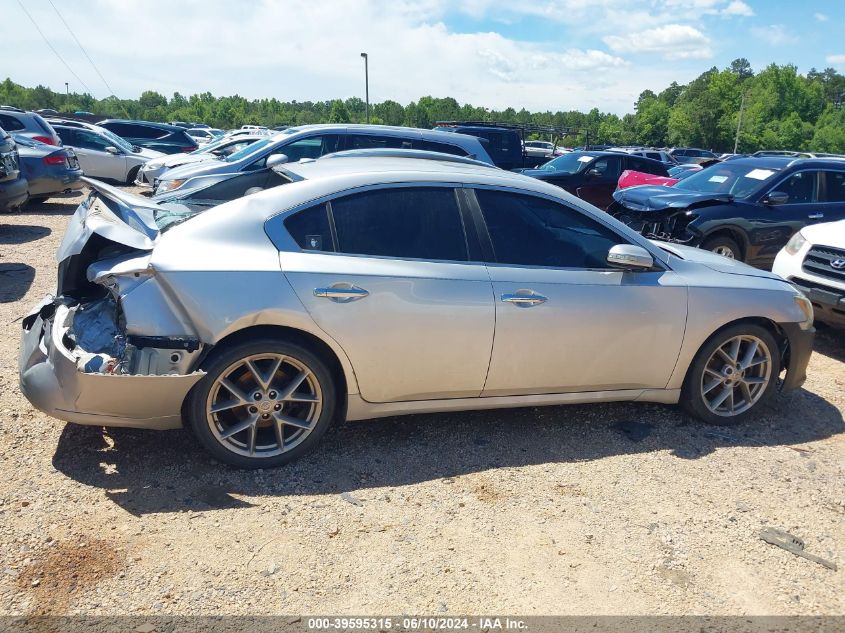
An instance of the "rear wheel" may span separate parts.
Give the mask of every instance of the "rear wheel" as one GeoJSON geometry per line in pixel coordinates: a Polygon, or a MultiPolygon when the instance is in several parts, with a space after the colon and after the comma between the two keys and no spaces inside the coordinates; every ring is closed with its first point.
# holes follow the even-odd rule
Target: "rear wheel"
{"type": "Polygon", "coordinates": [[[682,391],[681,404],[689,413],[709,424],[726,425],[739,423],[773,396],[780,371],[780,357],[778,345],[771,333],[762,327],[752,324],[740,324],[723,329],[710,338],[697,354],[690,368],[682,391]]]}
{"type": "Polygon", "coordinates": [[[295,344],[273,339],[260,339],[234,345],[213,356],[204,367],[207,374],[191,393],[188,410],[190,424],[203,446],[222,462],[241,468],[266,468],[279,466],[296,459],[312,449],[330,425],[333,418],[337,399],[333,377],[325,363],[308,349],[295,344]]]}
{"type": "Polygon", "coordinates": [[[742,261],[742,252],[737,242],[730,238],[725,236],[716,236],[705,240],[701,247],[702,249],[710,251],[728,258],[742,261]]]}

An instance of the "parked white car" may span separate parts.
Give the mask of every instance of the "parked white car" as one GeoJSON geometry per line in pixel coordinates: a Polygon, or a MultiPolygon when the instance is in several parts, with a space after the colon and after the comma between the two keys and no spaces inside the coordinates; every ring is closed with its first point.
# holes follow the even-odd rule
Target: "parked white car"
{"type": "Polygon", "coordinates": [[[135,146],[108,130],[91,124],[81,125],[67,125],[52,123],[64,146],[73,148],[85,175],[91,177],[116,181],[123,183],[130,184],[134,181],[141,166],[148,161],[166,155],[157,151],[135,146]]]}
{"type": "Polygon", "coordinates": [[[773,272],[784,278],[802,291],[812,302],[817,320],[836,327],[845,328],[845,220],[834,222],[811,225],[803,228],[795,234],[777,256],[774,263],[773,272]]]}
{"type": "Polygon", "coordinates": [[[187,134],[193,138],[198,144],[204,144],[209,143],[223,136],[226,133],[222,130],[214,128],[193,128],[187,130],[187,134]]]}

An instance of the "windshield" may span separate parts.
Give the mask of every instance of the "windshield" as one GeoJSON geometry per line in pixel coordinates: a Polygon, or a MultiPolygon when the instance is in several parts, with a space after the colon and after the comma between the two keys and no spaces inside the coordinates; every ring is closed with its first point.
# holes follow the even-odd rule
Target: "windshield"
{"type": "Polygon", "coordinates": [[[765,183],[772,180],[780,168],[756,168],[747,164],[738,164],[734,162],[728,163],[719,163],[694,173],[675,184],[675,188],[704,193],[729,194],[736,198],[745,198],[762,188],[765,183]]]}
{"type": "Polygon", "coordinates": [[[224,159],[228,162],[235,162],[252,154],[253,153],[261,150],[274,142],[273,139],[268,137],[268,138],[259,140],[252,144],[228,156],[224,159]]]}
{"type": "Polygon", "coordinates": [[[595,157],[589,155],[575,152],[565,154],[542,165],[539,169],[549,171],[564,172],[570,174],[574,174],[580,171],[589,163],[593,161],[595,157]]]}
{"type": "Polygon", "coordinates": [[[134,147],[124,139],[118,136],[109,130],[102,127],[98,132],[105,137],[119,148],[128,153],[131,153],[135,151],[134,147]]]}

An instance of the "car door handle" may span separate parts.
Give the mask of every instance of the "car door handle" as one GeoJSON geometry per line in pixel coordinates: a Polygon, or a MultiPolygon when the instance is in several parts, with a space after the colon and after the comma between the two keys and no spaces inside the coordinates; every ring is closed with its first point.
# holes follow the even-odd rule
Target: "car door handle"
{"type": "Polygon", "coordinates": [[[326,298],[347,302],[364,298],[370,294],[367,290],[355,286],[341,287],[334,286],[332,287],[315,288],[313,292],[315,297],[326,298]]]}
{"type": "Polygon", "coordinates": [[[520,307],[528,307],[544,303],[548,300],[545,296],[538,294],[525,294],[507,293],[501,295],[501,301],[514,304],[520,307]]]}
{"type": "Polygon", "coordinates": [[[808,215],[808,219],[823,219],[825,214],[821,213],[816,213],[808,215]]]}

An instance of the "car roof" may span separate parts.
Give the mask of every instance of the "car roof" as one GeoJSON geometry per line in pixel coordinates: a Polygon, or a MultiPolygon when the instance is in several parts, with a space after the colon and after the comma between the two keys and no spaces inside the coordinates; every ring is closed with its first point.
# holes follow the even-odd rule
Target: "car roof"
{"type": "Polygon", "coordinates": [[[114,123],[135,124],[156,127],[172,132],[179,131],[184,131],[185,128],[164,123],[154,122],[142,120],[120,119],[106,119],[98,121],[97,125],[101,125],[105,123],[114,123]]]}
{"type": "Polygon", "coordinates": [[[487,165],[484,166],[423,158],[415,158],[372,156],[358,156],[335,157],[330,160],[309,160],[279,165],[284,171],[291,172],[307,180],[316,180],[340,176],[371,175],[384,174],[385,182],[394,179],[391,173],[401,172],[408,174],[442,175],[444,181],[456,180],[459,174],[465,177],[473,175],[487,175],[494,173],[497,177],[522,182],[539,182],[534,179],[504,170],[494,169],[487,165]]]}

